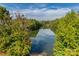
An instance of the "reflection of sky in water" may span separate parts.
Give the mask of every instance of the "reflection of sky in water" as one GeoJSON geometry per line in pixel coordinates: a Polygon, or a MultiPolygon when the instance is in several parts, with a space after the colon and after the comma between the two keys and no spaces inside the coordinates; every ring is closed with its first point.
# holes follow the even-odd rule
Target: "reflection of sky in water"
{"type": "Polygon", "coordinates": [[[32,40],[32,46],[31,53],[39,53],[44,52],[48,53],[49,56],[52,52],[53,45],[54,39],[54,33],[49,29],[40,29],[36,37],[34,37],[36,38],[32,40]]]}

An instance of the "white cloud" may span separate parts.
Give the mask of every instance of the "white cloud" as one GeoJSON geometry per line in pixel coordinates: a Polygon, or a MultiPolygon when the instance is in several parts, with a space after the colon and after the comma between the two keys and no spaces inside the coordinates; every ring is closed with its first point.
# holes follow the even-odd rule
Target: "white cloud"
{"type": "Polygon", "coordinates": [[[72,10],[68,8],[53,9],[41,8],[43,9],[25,9],[19,10],[15,10],[11,11],[13,10],[10,11],[12,15],[15,13],[19,12],[19,13],[23,14],[28,18],[33,18],[39,20],[53,20],[57,18],[61,17],[65,15],[70,11],[72,10]]]}

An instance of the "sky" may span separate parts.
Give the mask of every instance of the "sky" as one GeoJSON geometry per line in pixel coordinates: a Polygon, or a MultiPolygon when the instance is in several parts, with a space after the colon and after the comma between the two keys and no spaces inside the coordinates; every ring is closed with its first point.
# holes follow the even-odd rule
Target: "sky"
{"type": "Polygon", "coordinates": [[[0,2],[0,6],[2,6],[6,8],[8,11],[9,9],[10,14],[14,17],[15,17],[15,13],[20,13],[25,15],[25,17],[30,18],[36,19],[39,20],[54,20],[54,19],[62,17],[72,10],[77,11],[79,11],[79,4],[77,3],[3,3],[5,4],[1,3],[0,2]]]}

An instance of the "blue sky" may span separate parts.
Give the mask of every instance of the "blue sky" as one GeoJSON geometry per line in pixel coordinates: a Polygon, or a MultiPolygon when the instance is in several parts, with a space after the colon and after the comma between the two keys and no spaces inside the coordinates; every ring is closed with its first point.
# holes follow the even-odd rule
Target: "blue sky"
{"type": "Polygon", "coordinates": [[[77,3],[22,3],[24,4],[20,3],[3,3],[5,4],[0,4],[2,6],[6,7],[6,9],[10,11],[10,12],[13,17],[15,13],[19,13],[23,14],[28,18],[34,18],[40,20],[51,20],[62,17],[72,10],[72,9],[76,11],[78,11],[79,9],[79,4],[77,3]]]}

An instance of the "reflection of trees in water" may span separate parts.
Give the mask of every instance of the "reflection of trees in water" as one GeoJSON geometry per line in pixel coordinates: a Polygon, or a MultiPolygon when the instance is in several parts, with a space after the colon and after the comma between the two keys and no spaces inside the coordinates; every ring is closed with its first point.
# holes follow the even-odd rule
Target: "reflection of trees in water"
{"type": "MultiPolygon", "coordinates": [[[[40,55],[40,56],[42,55],[45,56],[45,55],[51,55],[52,52],[52,48],[53,48],[54,35],[52,34],[51,35],[48,34],[48,35],[47,34],[42,34],[42,32],[39,35],[40,29],[36,37],[35,37],[35,39],[32,40],[31,55],[40,55]]],[[[43,28],[43,31],[45,31],[43,28]]],[[[50,30],[49,32],[51,32],[50,30]]],[[[47,30],[46,31],[47,31],[47,30]]],[[[44,32],[43,33],[44,33],[44,32]]]]}
{"type": "MultiPolygon", "coordinates": [[[[41,53],[43,51],[45,43],[44,40],[39,40],[38,42],[38,38],[36,41],[35,39],[32,43],[31,52],[33,53],[34,52],[41,53]]],[[[41,38],[40,37],[40,39],[41,39],[41,38]]]]}

